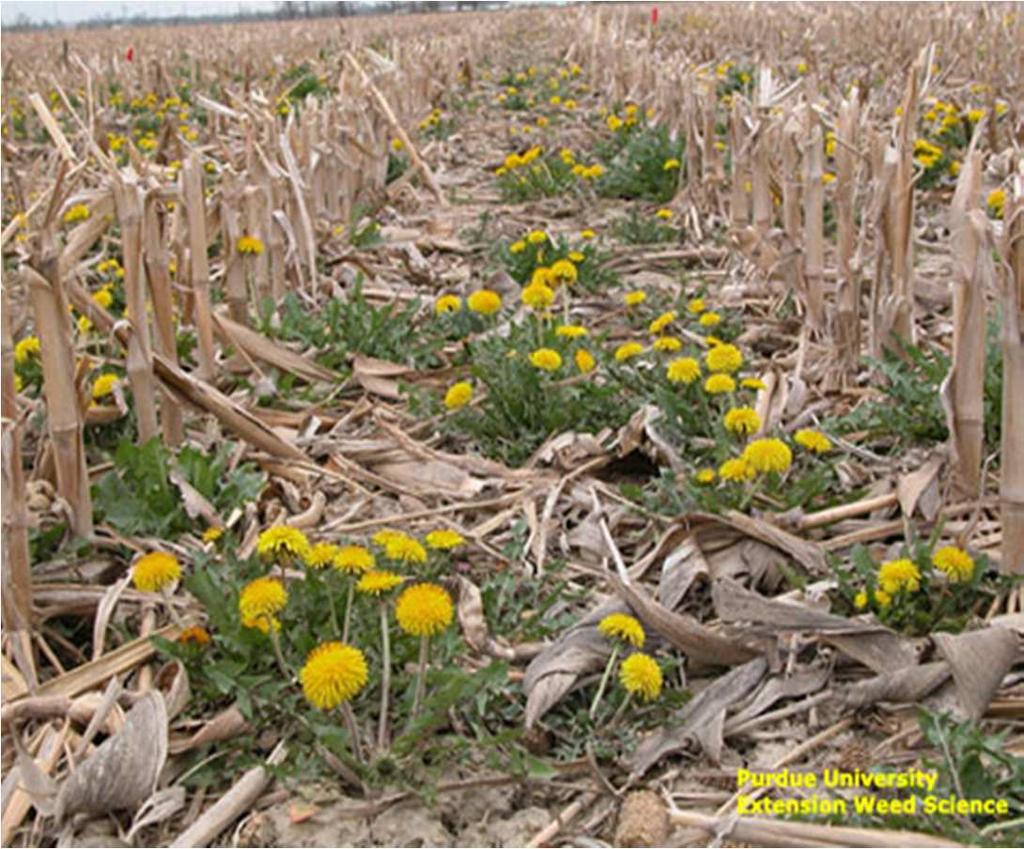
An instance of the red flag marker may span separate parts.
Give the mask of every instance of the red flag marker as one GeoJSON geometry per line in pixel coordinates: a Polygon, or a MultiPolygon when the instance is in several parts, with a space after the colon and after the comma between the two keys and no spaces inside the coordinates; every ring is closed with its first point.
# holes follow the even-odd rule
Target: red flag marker
{"type": "Polygon", "coordinates": [[[658,8],[654,6],[651,10],[651,24],[656,25],[658,21],[658,8]]]}
{"type": "Polygon", "coordinates": [[[125,57],[128,62],[133,62],[134,52],[133,47],[129,46],[126,52],[125,57]]]}

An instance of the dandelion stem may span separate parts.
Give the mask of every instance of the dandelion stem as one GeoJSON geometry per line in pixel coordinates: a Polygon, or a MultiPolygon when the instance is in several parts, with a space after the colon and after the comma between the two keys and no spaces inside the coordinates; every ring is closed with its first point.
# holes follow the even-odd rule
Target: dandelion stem
{"type": "Polygon", "coordinates": [[[601,700],[606,688],[619,651],[618,646],[614,646],[603,674],[593,701],[590,708],[589,715],[591,719],[595,718],[601,700]]]}
{"type": "Polygon", "coordinates": [[[381,700],[378,730],[378,748],[382,751],[386,750],[388,743],[388,713],[391,670],[390,644],[388,627],[387,606],[382,600],[380,606],[380,615],[382,658],[381,689],[381,700]]]}
{"type": "Polygon", "coordinates": [[[282,674],[286,680],[291,680],[292,677],[284,660],[280,645],[279,636],[278,632],[273,626],[273,622],[269,622],[268,632],[273,648],[277,664],[282,674]]]}
{"type": "MultiPolygon", "coordinates": [[[[351,618],[351,614],[354,592],[354,581],[350,579],[348,583],[344,621],[342,633],[342,642],[348,643],[348,637],[350,630],[351,618]]],[[[333,605],[332,607],[332,616],[333,614],[333,605]]]]}
{"type": "Polygon", "coordinates": [[[426,676],[426,670],[429,653],[429,635],[423,634],[421,638],[416,684],[413,707],[411,712],[410,721],[414,720],[417,715],[425,694],[426,676]]]}
{"type": "Polygon", "coordinates": [[[365,763],[360,742],[358,727],[350,705],[347,701],[342,703],[341,707],[343,716],[351,738],[351,743],[353,755],[360,764],[365,763]]]}

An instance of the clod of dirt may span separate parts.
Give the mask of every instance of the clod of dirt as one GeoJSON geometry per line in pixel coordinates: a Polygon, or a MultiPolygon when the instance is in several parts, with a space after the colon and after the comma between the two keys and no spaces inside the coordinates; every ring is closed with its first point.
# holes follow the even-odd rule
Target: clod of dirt
{"type": "Polygon", "coordinates": [[[649,790],[641,790],[629,794],[622,803],[619,814],[618,824],[615,834],[614,845],[622,847],[649,847],[666,845],[669,828],[669,816],[663,800],[655,793],[649,790]]]}
{"type": "MultiPolygon", "coordinates": [[[[269,825],[268,831],[274,837],[269,845],[305,847],[372,846],[369,826],[365,819],[354,819],[344,813],[345,805],[340,803],[322,809],[308,819],[297,823],[293,821],[288,804],[276,805],[265,812],[269,825]]],[[[412,843],[408,845],[426,845],[412,843]]]]}
{"type": "MultiPolygon", "coordinates": [[[[384,812],[371,823],[370,830],[373,844],[380,846],[419,847],[439,847],[452,845],[452,836],[442,824],[439,813],[423,808],[399,805],[384,812]]],[[[361,845],[358,843],[337,843],[333,845],[361,845]]]]}

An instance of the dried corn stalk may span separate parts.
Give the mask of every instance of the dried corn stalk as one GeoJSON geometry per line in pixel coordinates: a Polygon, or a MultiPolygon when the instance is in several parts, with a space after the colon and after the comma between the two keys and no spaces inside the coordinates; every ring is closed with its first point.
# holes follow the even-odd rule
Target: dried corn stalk
{"type": "Polygon", "coordinates": [[[51,234],[47,234],[49,247],[44,249],[39,263],[43,274],[30,266],[22,267],[22,277],[30,293],[34,310],[36,331],[41,343],[41,356],[43,376],[43,392],[47,407],[47,425],[54,452],[58,493],[69,504],[72,531],[77,535],[88,538],[92,533],[92,509],[83,438],[83,425],[75,384],[75,356],[69,320],[69,313],[58,273],[58,261],[51,234]]]}
{"type": "Polygon", "coordinates": [[[3,602],[3,614],[5,620],[14,631],[28,629],[31,620],[32,590],[25,485],[22,463],[21,432],[17,409],[11,312],[7,289],[3,288],[3,307],[0,316],[2,323],[2,464],[3,480],[2,503],[4,544],[2,548],[3,602]]]}
{"type": "Polygon", "coordinates": [[[125,274],[124,278],[127,310],[132,329],[127,351],[126,368],[131,385],[138,425],[140,443],[145,443],[157,435],[157,421],[154,378],[153,379],[146,292],[142,254],[143,203],[141,189],[135,179],[117,179],[114,183],[114,196],[121,229],[125,274]]]}
{"type": "Polygon", "coordinates": [[[804,195],[804,222],[803,245],[804,261],[803,276],[808,318],[812,329],[821,330],[824,326],[824,240],[823,142],[820,122],[812,111],[808,109],[807,120],[811,123],[806,138],[803,159],[804,195]]]}
{"type": "Polygon", "coordinates": [[[1003,361],[1001,502],[1002,542],[1001,571],[1008,574],[1024,574],[1024,174],[1018,173],[1014,178],[1005,211],[1005,252],[1010,270],[1003,294],[1003,316],[1002,343],[1003,361]]]}
{"type": "Polygon", "coordinates": [[[954,461],[954,481],[959,494],[975,498],[980,492],[984,415],[985,321],[985,284],[988,277],[989,260],[985,237],[986,227],[984,214],[980,209],[981,179],[981,153],[972,146],[964,160],[950,211],[951,255],[954,266],[953,297],[953,347],[950,371],[942,387],[950,435],[950,448],[954,461]]]}
{"type": "Polygon", "coordinates": [[[841,366],[847,375],[854,375],[860,354],[860,292],[859,267],[854,268],[854,258],[856,227],[854,217],[854,202],[857,135],[859,120],[859,91],[855,86],[840,107],[837,131],[836,160],[836,197],[838,286],[837,293],[837,308],[835,332],[841,366]]]}
{"type": "Polygon", "coordinates": [[[191,294],[194,300],[194,319],[197,332],[197,353],[198,365],[197,376],[203,380],[212,380],[215,374],[215,355],[210,292],[210,274],[207,253],[207,236],[206,215],[201,173],[201,165],[198,154],[193,153],[186,161],[181,171],[181,184],[185,202],[188,225],[188,239],[191,294]]]}

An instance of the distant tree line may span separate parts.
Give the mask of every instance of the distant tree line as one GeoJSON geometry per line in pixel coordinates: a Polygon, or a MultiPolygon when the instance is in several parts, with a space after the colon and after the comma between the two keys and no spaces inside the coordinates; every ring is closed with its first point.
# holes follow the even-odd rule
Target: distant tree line
{"type": "Polygon", "coordinates": [[[64,26],[83,29],[116,26],[137,26],[153,24],[170,25],[248,21],[297,20],[308,18],[332,18],[370,15],[428,13],[499,9],[509,5],[509,0],[443,0],[439,2],[415,2],[411,0],[350,0],[346,2],[311,2],[307,0],[289,0],[264,9],[241,10],[235,13],[180,15],[149,17],[143,12],[122,16],[107,15],[72,24],[63,24],[59,22],[33,22],[23,12],[12,24],[3,26],[4,31],[39,29],[64,26]]]}

